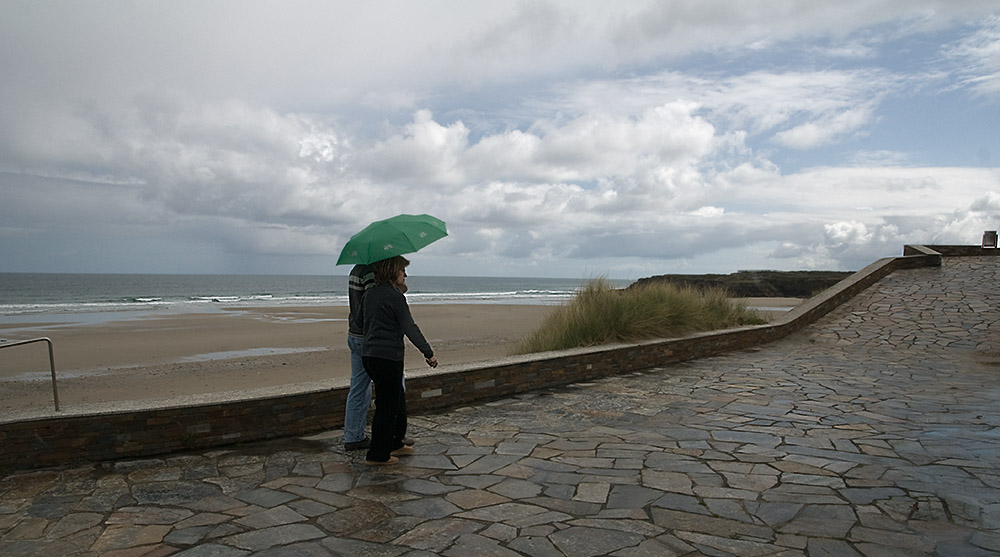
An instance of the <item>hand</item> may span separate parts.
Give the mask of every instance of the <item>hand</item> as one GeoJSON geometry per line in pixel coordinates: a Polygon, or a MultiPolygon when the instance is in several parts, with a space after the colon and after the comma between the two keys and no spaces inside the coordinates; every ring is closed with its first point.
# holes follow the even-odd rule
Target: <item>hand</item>
{"type": "Polygon", "coordinates": [[[432,368],[436,368],[438,366],[438,362],[435,356],[431,356],[433,357],[428,358],[425,360],[428,366],[432,368]]]}

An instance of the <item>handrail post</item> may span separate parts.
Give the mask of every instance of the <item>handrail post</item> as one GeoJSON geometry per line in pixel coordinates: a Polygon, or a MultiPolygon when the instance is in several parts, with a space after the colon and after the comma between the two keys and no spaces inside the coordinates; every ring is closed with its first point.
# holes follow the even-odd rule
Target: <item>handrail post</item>
{"type": "Polygon", "coordinates": [[[48,347],[49,360],[52,385],[53,397],[55,411],[60,411],[57,387],[57,380],[54,361],[54,352],[52,340],[46,337],[20,341],[7,344],[0,344],[0,349],[33,343],[43,341],[47,343],[48,347]]]}
{"type": "Polygon", "coordinates": [[[60,411],[55,367],[54,360],[54,355],[53,344],[51,340],[45,337],[48,347],[49,357],[52,385],[54,408],[56,412],[60,411]]]}

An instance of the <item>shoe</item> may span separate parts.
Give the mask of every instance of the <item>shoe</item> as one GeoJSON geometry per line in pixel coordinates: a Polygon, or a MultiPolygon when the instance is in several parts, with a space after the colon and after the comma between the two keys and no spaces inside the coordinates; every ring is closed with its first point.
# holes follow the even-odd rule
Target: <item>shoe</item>
{"type": "Polygon", "coordinates": [[[394,456],[390,456],[388,460],[382,461],[378,461],[366,459],[364,464],[371,466],[382,466],[398,464],[400,460],[394,456]]]}
{"type": "Polygon", "coordinates": [[[403,445],[411,447],[415,445],[415,443],[413,439],[409,438],[403,438],[402,441],[403,445]]]}
{"type": "Polygon", "coordinates": [[[404,445],[390,452],[391,455],[400,456],[407,456],[415,454],[413,447],[404,445]]]}
{"type": "Polygon", "coordinates": [[[344,447],[346,451],[353,451],[367,449],[370,447],[370,438],[366,437],[360,441],[352,442],[345,442],[344,447]]]}

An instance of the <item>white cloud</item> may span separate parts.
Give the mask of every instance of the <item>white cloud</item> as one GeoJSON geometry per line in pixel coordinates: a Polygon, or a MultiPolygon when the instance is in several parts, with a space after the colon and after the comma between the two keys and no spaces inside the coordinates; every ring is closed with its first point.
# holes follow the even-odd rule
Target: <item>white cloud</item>
{"type": "Polygon", "coordinates": [[[690,213],[694,216],[710,218],[717,217],[721,217],[726,211],[722,208],[710,206],[703,206],[690,213]]]}
{"type": "Polygon", "coordinates": [[[900,166],[904,165],[910,161],[910,154],[904,152],[885,150],[876,150],[874,151],[859,151],[854,153],[850,161],[853,166],[900,166]]]}
{"type": "Polygon", "coordinates": [[[970,210],[973,211],[985,213],[994,217],[1000,216],[1000,194],[996,191],[988,191],[981,197],[974,200],[970,205],[970,210]]]}
{"type": "Polygon", "coordinates": [[[824,145],[844,136],[858,131],[871,121],[873,113],[872,107],[859,107],[852,109],[846,110],[821,116],[817,121],[809,122],[781,132],[775,135],[775,140],[782,145],[798,149],[811,149],[824,145]]]}
{"type": "Polygon", "coordinates": [[[494,136],[487,136],[470,149],[465,161],[481,170],[473,173],[473,179],[491,177],[525,180],[583,182],[630,175],[638,169],[688,165],[710,152],[714,131],[712,125],[691,113],[697,108],[693,103],[674,102],[646,109],[638,114],[609,114],[600,109],[582,114],[566,122],[540,120],[533,123],[529,132],[513,130],[494,136]]]}
{"type": "Polygon", "coordinates": [[[593,82],[571,91],[566,91],[544,106],[585,111],[609,105],[622,112],[634,112],[667,99],[686,103],[697,108],[693,113],[707,120],[720,131],[731,130],[755,136],[774,133],[773,140],[780,145],[801,149],[811,149],[864,133],[876,120],[876,111],[885,98],[912,79],[887,71],[867,69],[853,70],[830,70],[810,72],[792,71],[785,72],[757,71],[715,78],[669,72],[622,80],[593,82]]]}
{"type": "Polygon", "coordinates": [[[1000,187],[996,190],[985,192],[982,196],[973,200],[966,206],[958,208],[951,214],[944,218],[933,239],[935,243],[950,244],[978,244],[981,239],[981,232],[1000,229],[1000,187]]]}
{"type": "Polygon", "coordinates": [[[874,234],[868,230],[866,226],[862,223],[854,221],[848,222],[841,222],[824,225],[827,246],[834,251],[844,249],[848,247],[870,243],[874,237],[874,234]]]}
{"type": "Polygon", "coordinates": [[[945,55],[956,61],[961,83],[981,95],[994,99],[1000,97],[1000,16],[995,15],[987,18],[976,32],[945,48],[945,55]]]}
{"type": "Polygon", "coordinates": [[[421,183],[434,183],[441,186],[458,186],[466,179],[458,160],[467,147],[469,131],[461,121],[445,126],[435,121],[429,111],[421,110],[416,113],[412,122],[406,125],[403,131],[384,140],[371,149],[359,154],[359,162],[374,179],[397,183],[407,181],[421,183]]]}

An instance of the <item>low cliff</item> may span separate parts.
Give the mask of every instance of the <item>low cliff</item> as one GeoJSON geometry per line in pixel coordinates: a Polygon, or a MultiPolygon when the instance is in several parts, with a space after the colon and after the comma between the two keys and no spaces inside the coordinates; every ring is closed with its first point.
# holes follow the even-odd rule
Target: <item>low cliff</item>
{"type": "Polygon", "coordinates": [[[735,297],[786,297],[809,298],[854,273],[847,271],[740,271],[731,274],[701,274],[697,275],[675,274],[661,275],[639,279],[628,288],[633,288],[656,282],[666,282],[699,288],[722,288],[735,297]]]}

